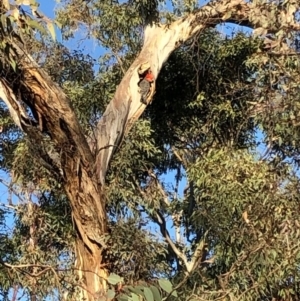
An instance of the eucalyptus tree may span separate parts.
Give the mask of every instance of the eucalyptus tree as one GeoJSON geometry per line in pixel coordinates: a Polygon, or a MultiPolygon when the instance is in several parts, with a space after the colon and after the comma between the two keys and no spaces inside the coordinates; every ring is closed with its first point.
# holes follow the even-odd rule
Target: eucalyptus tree
{"type": "MultiPolygon", "coordinates": [[[[76,236],[74,249],[78,274],[77,285],[81,289],[77,299],[94,300],[113,297],[107,293],[108,285],[120,279],[109,272],[120,274],[126,278],[128,273],[134,274],[136,257],[127,260],[125,270],[120,267],[125,261],[119,258],[109,237],[117,236],[122,226],[109,217],[123,210],[146,212],[158,226],[167,246],[165,251],[158,241],[156,245],[162,256],[168,251],[169,267],[177,266],[175,281],[191,286],[190,293],[182,292],[182,299],[194,294],[208,298],[250,298],[255,291],[255,298],[279,298],[284,287],[285,297],[293,298],[298,279],[297,268],[290,269],[296,262],[298,254],[297,239],[290,239],[291,229],[297,223],[292,208],[298,201],[293,189],[298,181],[287,172],[282,162],[271,162],[276,168],[275,174],[264,161],[255,162],[252,156],[240,150],[254,146],[255,125],[260,124],[266,135],[272,154],[278,155],[276,147],[285,143],[286,149],[279,149],[283,154],[296,152],[297,133],[288,135],[283,127],[273,125],[275,118],[296,124],[297,115],[286,117],[285,102],[296,111],[298,68],[297,51],[293,42],[300,27],[297,18],[299,10],[297,1],[256,1],[228,0],[211,2],[201,7],[194,1],[173,2],[174,13],[160,9],[163,1],[63,1],[54,23],[39,12],[36,1],[6,1],[1,5],[1,63],[0,96],[6,106],[2,114],[11,114],[4,124],[26,138],[31,144],[31,159],[37,170],[43,165],[45,184],[50,176],[60,185],[69,203],[76,236]],[[58,71],[50,63],[52,54],[37,45],[43,41],[45,26],[55,36],[54,24],[61,25],[65,37],[69,37],[78,27],[86,25],[86,30],[114,55],[114,59],[101,70],[101,88],[97,87],[90,62],[81,63],[84,85],[75,77],[77,69],[67,68],[69,75],[58,71]],[[199,54],[218,51],[211,36],[203,43],[208,49],[201,48],[199,35],[207,29],[225,22],[233,23],[252,28],[255,38],[238,36],[233,45],[224,46],[225,53],[204,56],[205,60],[199,54]],[[183,168],[188,174],[188,185],[183,203],[174,194],[172,202],[158,176],[169,169],[176,169],[178,182],[183,168]],[[147,106],[140,101],[138,70],[143,63],[148,63],[156,80],[157,93],[149,95],[148,104],[153,100],[153,105],[145,114],[146,119],[138,121],[147,106]],[[172,215],[178,241],[173,241],[167,230],[165,214],[172,215]],[[279,268],[286,268],[280,278],[268,265],[282,263],[279,268]],[[266,266],[260,261],[255,265],[256,256],[273,257],[266,266]],[[285,234],[288,255],[277,247],[282,239],[285,234]],[[278,213],[276,224],[268,214],[259,215],[264,210],[278,213]],[[183,226],[189,248],[180,239],[183,226]],[[234,228],[244,223],[243,236],[234,228]],[[252,211],[254,199],[266,207],[257,207],[252,211]],[[100,103],[95,102],[97,92],[102,93],[100,103]],[[211,220],[209,210],[220,223],[211,220]],[[254,265],[258,272],[254,275],[250,272],[254,265]],[[282,213],[282,209],[289,213],[285,219],[282,213]],[[80,90],[88,84],[90,89],[80,90]],[[249,212],[257,215],[248,217],[249,212]],[[233,237],[239,243],[233,244],[233,237]]],[[[168,275],[164,266],[156,270],[157,258],[151,263],[154,273],[168,275]]],[[[136,298],[138,294],[150,299],[148,287],[141,291],[132,292],[131,298],[136,298]]],[[[145,234],[133,223],[135,240],[145,234]]],[[[145,267],[138,270],[143,280],[150,278],[145,267]]],[[[160,285],[174,298],[168,284],[161,281],[160,285]]],[[[16,137],[7,136],[11,148],[16,137]]],[[[144,237],[144,247],[149,238],[144,237]]],[[[62,62],[69,56],[65,53],[62,62]]],[[[2,148],[8,150],[6,143],[2,148]]]]}

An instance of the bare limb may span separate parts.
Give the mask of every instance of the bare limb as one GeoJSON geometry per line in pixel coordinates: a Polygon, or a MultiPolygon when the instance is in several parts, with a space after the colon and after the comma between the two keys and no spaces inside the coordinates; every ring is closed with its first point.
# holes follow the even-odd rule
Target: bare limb
{"type": "Polygon", "coordinates": [[[124,76],[126,72],[126,71],[123,66],[123,63],[120,57],[117,52],[113,51],[113,54],[116,58],[120,66],[121,70],[123,74],[124,76]]]}
{"type": "Polygon", "coordinates": [[[171,203],[170,202],[168,196],[159,180],[156,175],[152,172],[149,172],[149,174],[155,181],[157,187],[161,194],[163,198],[163,200],[166,206],[169,207],[171,203]]]}
{"type": "MultiPolygon", "coordinates": [[[[174,225],[175,231],[176,242],[179,243],[181,242],[181,238],[180,219],[181,221],[183,211],[181,210],[182,211],[173,214],[172,217],[174,225]]],[[[176,200],[178,199],[178,194],[179,184],[181,173],[181,167],[180,165],[177,169],[176,180],[176,186],[175,186],[173,199],[176,200]]]]}
{"type": "MultiPolygon", "coordinates": [[[[203,238],[198,244],[190,261],[187,259],[186,255],[179,250],[173,242],[166,227],[165,219],[161,213],[157,210],[155,214],[154,220],[160,227],[161,234],[172,249],[176,256],[182,260],[185,266],[188,273],[191,273],[197,266],[197,265],[202,258],[204,247],[205,249],[205,242],[206,232],[203,238]]],[[[151,177],[156,180],[156,184],[164,199],[164,203],[168,206],[171,204],[164,189],[154,173],[149,173],[151,177]]],[[[176,223],[176,218],[180,218],[181,213],[180,211],[180,215],[172,215],[173,222],[176,227],[180,227],[174,223],[176,223]]]]}
{"type": "Polygon", "coordinates": [[[205,246],[205,240],[207,233],[206,231],[202,239],[198,244],[195,250],[191,260],[189,263],[189,270],[190,272],[194,271],[197,266],[197,264],[201,261],[203,253],[205,246]]]}
{"type": "Polygon", "coordinates": [[[0,264],[8,268],[15,269],[22,269],[26,268],[33,267],[43,268],[43,270],[37,273],[31,273],[23,271],[24,272],[28,275],[32,277],[38,277],[45,273],[47,271],[51,269],[52,271],[53,267],[46,265],[30,264],[26,264],[14,265],[4,262],[0,259],[0,264]]]}
{"type": "MultiPolygon", "coordinates": [[[[182,242],[181,241],[180,222],[180,220],[182,215],[182,211],[180,211],[180,212],[172,214],[173,226],[174,224],[176,241],[178,243],[182,242]]],[[[156,175],[152,172],[149,173],[149,174],[155,181],[157,187],[163,198],[164,203],[168,208],[171,204],[171,202],[169,200],[168,196],[159,180],[156,175]]]]}
{"type": "Polygon", "coordinates": [[[157,210],[155,213],[154,220],[160,227],[160,230],[162,235],[173,251],[178,258],[182,260],[188,272],[190,272],[190,265],[187,258],[185,254],[179,250],[173,242],[166,227],[166,222],[162,214],[157,210]]]}
{"type": "Polygon", "coordinates": [[[19,285],[14,285],[12,298],[11,301],[16,301],[17,300],[17,296],[19,288],[19,285]]]}

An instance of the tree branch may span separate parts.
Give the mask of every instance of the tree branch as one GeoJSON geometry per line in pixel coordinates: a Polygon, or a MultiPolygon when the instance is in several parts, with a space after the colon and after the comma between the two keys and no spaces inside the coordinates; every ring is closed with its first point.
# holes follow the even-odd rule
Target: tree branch
{"type": "MultiPolygon", "coordinates": [[[[51,171],[62,177],[61,181],[68,197],[71,203],[72,210],[79,234],[83,239],[91,252],[100,253],[98,248],[102,243],[102,237],[106,230],[106,225],[105,200],[102,196],[101,192],[101,188],[94,172],[93,173],[94,158],[88,144],[78,120],[68,98],[61,88],[55,83],[51,79],[47,73],[40,67],[26,51],[18,46],[18,42],[13,42],[10,38],[6,40],[14,50],[18,66],[17,71],[19,75],[16,80],[18,85],[14,85],[6,83],[4,78],[0,78],[0,95],[6,103],[15,122],[24,132],[28,134],[30,141],[42,150],[44,136],[48,136],[51,140],[55,151],[55,157],[60,161],[55,163],[53,159],[48,153],[50,165],[45,165],[50,168],[54,165],[51,171]],[[43,124],[32,124],[22,116],[24,115],[16,97],[17,91],[22,97],[22,101],[31,109],[32,113],[40,117],[36,120],[43,124]]],[[[46,154],[37,152],[37,154],[42,158],[41,154],[46,154]]]]}
{"type": "MultiPolygon", "coordinates": [[[[51,79],[24,49],[22,49],[15,43],[10,41],[11,47],[15,50],[18,55],[18,62],[22,75],[19,88],[21,93],[27,96],[26,100],[30,108],[39,115],[43,117],[44,124],[39,126],[47,131],[58,148],[63,148],[71,143],[74,151],[78,151],[83,162],[93,165],[93,157],[87,142],[82,132],[81,127],[72,107],[71,109],[70,101],[61,88],[55,83],[51,79]]],[[[6,104],[13,107],[15,112],[11,112],[17,117],[13,117],[16,123],[22,126],[21,119],[22,112],[19,108],[20,114],[17,110],[19,106],[16,97],[10,97],[6,104]]],[[[12,90],[6,85],[6,95],[13,95],[12,90]]],[[[2,85],[0,91],[4,90],[4,80],[1,79],[2,85]]]]}
{"type": "MultiPolygon", "coordinates": [[[[180,212],[172,214],[172,219],[175,230],[176,243],[177,242],[178,244],[181,240],[180,223],[181,222],[179,222],[182,215],[182,211],[180,211],[180,212]]],[[[171,202],[169,200],[168,196],[159,180],[155,174],[151,172],[151,173],[148,174],[154,179],[155,179],[157,187],[161,194],[163,198],[164,203],[168,208],[171,204],[171,202]]]]}
{"type": "MultiPolygon", "coordinates": [[[[203,252],[205,245],[205,240],[207,233],[205,233],[202,240],[198,244],[191,259],[192,260],[188,260],[185,254],[180,251],[176,246],[172,240],[166,227],[166,223],[165,219],[161,213],[157,209],[153,218],[156,223],[160,226],[160,230],[162,235],[173,251],[176,256],[183,261],[184,264],[188,273],[190,273],[196,268],[197,264],[202,258],[203,252]]],[[[171,204],[164,189],[154,173],[149,173],[150,176],[155,179],[157,187],[162,195],[165,204],[168,208],[171,204]]],[[[177,233],[179,227],[176,223],[176,219],[178,216],[173,214],[172,219],[175,226],[175,233],[177,233]]],[[[182,213],[180,211],[179,218],[182,213]]],[[[143,194],[143,191],[140,192],[143,194]]]]}
{"type": "Polygon", "coordinates": [[[202,8],[187,16],[176,21],[169,25],[150,25],[145,28],[145,35],[144,44],[140,53],[129,69],[126,73],[116,91],[114,97],[107,107],[102,118],[98,123],[96,132],[97,140],[97,149],[100,150],[97,155],[96,162],[97,173],[101,183],[104,185],[107,169],[114,152],[121,141],[123,136],[127,133],[146,108],[140,101],[141,97],[139,93],[138,86],[139,79],[137,70],[142,63],[149,62],[154,77],[157,78],[162,67],[174,50],[191,38],[200,31],[207,28],[228,20],[242,23],[248,21],[248,4],[241,0],[223,0],[210,3],[202,8]],[[113,147],[104,149],[104,145],[116,145],[113,147]],[[228,15],[228,11],[233,13],[228,15]]]}
{"type": "Polygon", "coordinates": [[[157,210],[155,212],[155,216],[153,216],[154,221],[160,226],[160,231],[162,235],[177,257],[177,258],[182,260],[185,266],[187,271],[190,272],[190,265],[187,258],[185,254],[178,249],[171,239],[168,231],[166,228],[166,223],[164,218],[162,214],[157,210]]]}

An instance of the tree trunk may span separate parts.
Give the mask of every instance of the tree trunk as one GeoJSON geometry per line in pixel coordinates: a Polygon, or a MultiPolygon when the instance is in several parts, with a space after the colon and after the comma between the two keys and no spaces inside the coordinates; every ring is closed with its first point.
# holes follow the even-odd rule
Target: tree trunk
{"type": "Polygon", "coordinates": [[[82,168],[77,173],[75,169],[69,171],[72,173],[66,176],[66,180],[65,189],[71,204],[73,217],[76,227],[77,234],[75,254],[76,254],[76,262],[75,267],[79,277],[79,281],[78,285],[82,288],[81,293],[80,300],[93,300],[100,295],[105,294],[106,286],[107,271],[104,267],[104,264],[102,256],[103,252],[106,247],[105,242],[105,235],[107,231],[107,223],[106,212],[104,211],[105,205],[105,199],[101,192],[101,187],[95,178],[88,175],[89,174],[82,168]]]}
{"type": "MultiPolygon", "coordinates": [[[[66,193],[71,205],[73,218],[77,232],[76,247],[76,270],[79,276],[78,285],[81,289],[82,300],[94,300],[97,294],[104,294],[106,289],[105,281],[107,273],[102,264],[102,254],[105,247],[104,239],[107,229],[107,219],[105,209],[105,199],[102,193],[102,188],[93,170],[94,160],[85,138],[82,133],[77,119],[72,110],[64,93],[53,83],[49,79],[41,69],[26,67],[23,75],[26,79],[22,86],[27,88],[24,93],[30,93],[31,106],[43,116],[43,123],[42,127],[46,129],[55,145],[59,162],[59,167],[54,161],[50,166],[50,171],[54,173],[63,184],[66,193]],[[60,168],[63,172],[62,176],[59,172],[60,168]]],[[[20,107],[14,92],[8,85],[4,79],[0,79],[0,96],[7,104],[10,110],[15,121],[34,143],[38,145],[43,145],[43,137],[39,129],[42,125],[32,125],[25,109],[20,107]]],[[[51,159],[41,146],[40,157],[51,162],[51,159]]]]}
{"type": "Polygon", "coordinates": [[[88,249],[82,240],[77,239],[76,244],[76,259],[75,268],[79,277],[77,285],[80,286],[80,297],[76,300],[93,300],[101,296],[104,296],[106,291],[106,280],[108,276],[107,269],[103,268],[102,261],[103,263],[102,253],[103,249],[96,245],[93,246],[93,250],[88,249]]]}

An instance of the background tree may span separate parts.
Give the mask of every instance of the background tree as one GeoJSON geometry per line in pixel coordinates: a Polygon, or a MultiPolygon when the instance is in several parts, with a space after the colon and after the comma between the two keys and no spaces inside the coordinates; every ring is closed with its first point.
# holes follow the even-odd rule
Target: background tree
{"type": "MultiPolygon", "coordinates": [[[[17,223],[14,232],[6,237],[1,255],[1,272],[7,284],[2,288],[5,296],[9,287],[24,290],[32,301],[51,295],[73,300],[138,299],[159,300],[163,298],[204,299],[285,300],[298,298],[299,223],[297,219],[298,197],[297,156],[297,99],[298,95],[297,16],[297,1],[269,2],[217,1],[198,9],[196,2],[173,3],[174,12],[161,10],[161,1],[132,1],[124,2],[71,0],[63,3],[57,13],[57,23],[62,25],[64,37],[71,37],[73,31],[83,24],[108,52],[102,59],[98,75],[93,71],[95,61],[79,52],[72,53],[65,47],[49,41],[44,25],[54,37],[54,24],[38,11],[35,2],[30,3],[31,12],[8,1],[3,1],[0,31],[2,42],[0,96],[5,104],[1,108],[1,167],[11,174],[13,183],[6,186],[19,198],[19,205],[13,200],[9,206],[15,210],[17,223]],[[143,62],[149,62],[156,80],[156,93],[151,107],[141,116],[146,107],[140,101],[137,70],[143,62]],[[256,38],[241,33],[226,39],[210,28],[225,21],[253,27],[256,38]],[[260,159],[256,156],[257,132],[268,149],[260,159]],[[175,186],[169,188],[162,177],[171,171],[175,172],[175,186]],[[161,237],[149,233],[149,225],[157,224],[161,237]],[[183,178],[187,185],[182,195],[177,192],[183,178]],[[169,220],[175,229],[175,237],[170,236],[169,220]],[[170,282],[161,278],[171,278],[175,286],[173,292],[170,282]],[[123,286],[113,287],[121,281],[120,275],[124,280],[123,286]]],[[[17,4],[29,5],[26,0],[17,4]]]]}

